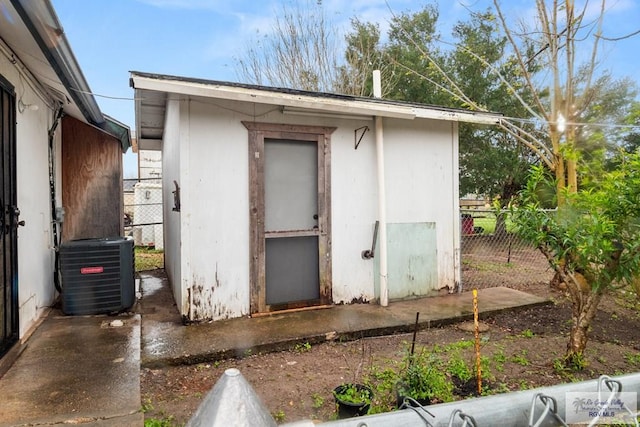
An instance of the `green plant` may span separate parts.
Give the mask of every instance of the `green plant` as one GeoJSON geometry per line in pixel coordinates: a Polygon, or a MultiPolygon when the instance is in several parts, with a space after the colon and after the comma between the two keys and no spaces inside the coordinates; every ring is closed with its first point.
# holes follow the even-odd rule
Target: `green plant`
{"type": "Polygon", "coordinates": [[[395,392],[398,381],[398,372],[394,368],[398,362],[394,360],[387,360],[392,366],[380,366],[375,364],[370,366],[366,378],[366,383],[370,385],[375,391],[369,414],[388,412],[393,410],[396,406],[396,399],[395,392]]]}
{"type": "Polygon", "coordinates": [[[629,353],[624,355],[625,360],[630,363],[634,365],[639,365],[640,363],[640,353],[636,354],[633,354],[629,353]]]}
{"type": "Polygon", "coordinates": [[[525,379],[521,379],[519,383],[519,390],[528,390],[530,387],[529,383],[525,379]]]}
{"type": "Polygon", "coordinates": [[[583,352],[576,352],[571,355],[571,357],[566,357],[565,355],[564,362],[565,366],[571,371],[575,372],[584,370],[588,365],[588,364],[583,352]]]}
{"type": "Polygon", "coordinates": [[[453,385],[447,377],[443,368],[443,361],[433,352],[428,352],[423,348],[420,352],[412,354],[407,353],[404,358],[405,365],[404,370],[399,374],[398,391],[400,395],[410,397],[416,400],[435,400],[446,402],[453,400],[453,385]]]}
{"type": "Polygon", "coordinates": [[[337,400],[347,403],[356,403],[354,404],[363,403],[371,404],[372,394],[370,388],[359,384],[345,383],[335,389],[333,392],[334,395],[337,400]]]}
{"type": "Polygon", "coordinates": [[[451,353],[449,359],[447,363],[447,371],[453,378],[457,378],[459,380],[463,383],[465,383],[470,380],[473,376],[472,371],[469,367],[467,363],[462,356],[459,351],[454,351],[456,352],[451,353]]]}
{"type": "MultiPolygon", "coordinates": [[[[482,376],[485,380],[489,381],[493,381],[495,378],[491,370],[491,360],[489,357],[485,356],[481,356],[480,359],[480,363],[482,372],[482,376]]],[[[475,373],[475,368],[474,371],[475,373]]]]}
{"type": "Polygon", "coordinates": [[[529,329],[524,329],[526,330],[522,331],[520,335],[525,338],[532,338],[536,335],[529,329]]]}
{"type": "Polygon", "coordinates": [[[468,349],[473,347],[475,342],[471,340],[467,340],[463,339],[447,345],[444,348],[445,351],[452,351],[468,349]]]}
{"type": "Polygon", "coordinates": [[[155,408],[154,407],[150,398],[147,398],[143,400],[142,403],[141,411],[144,413],[151,411],[155,408]]]}
{"type": "Polygon", "coordinates": [[[324,397],[317,393],[313,393],[311,397],[313,401],[313,405],[312,405],[314,409],[318,409],[324,405],[324,397]]]}
{"type": "Polygon", "coordinates": [[[519,354],[514,355],[511,357],[511,361],[518,364],[522,366],[527,366],[531,363],[530,362],[527,357],[527,352],[526,350],[522,350],[519,354]]]}
{"type": "Polygon", "coordinates": [[[493,355],[493,360],[495,368],[498,372],[502,372],[504,369],[504,364],[507,360],[506,356],[504,352],[504,349],[501,348],[496,351],[493,355]]]}
{"type": "Polygon", "coordinates": [[[294,345],[293,351],[297,353],[302,353],[310,351],[312,347],[310,343],[306,342],[304,343],[298,343],[294,345]]]}
{"type": "Polygon", "coordinates": [[[285,420],[286,415],[283,410],[279,410],[275,412],[272,412],[272,414],[271,414],[273,418],[276,422],[281,422],[285,420]]]}
{"type": "Polygon", "coordinates": [[[175,420],[173,416],[169,416],[169,417],[162,418],[162,419],[150,418],[144,420],[144,427],[174,427],[175,425],[175,420]]]}

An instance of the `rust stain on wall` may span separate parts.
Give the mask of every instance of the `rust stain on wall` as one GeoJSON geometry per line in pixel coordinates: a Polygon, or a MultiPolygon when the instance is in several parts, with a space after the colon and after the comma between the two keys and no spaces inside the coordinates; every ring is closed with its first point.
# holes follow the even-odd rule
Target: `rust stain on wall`
{"type": "MultiPolygon", "coordinates": [[[[194,318],[188,319],[188,322],[202,322],[233,317],[234,315],[228,301],[221,300],[216,298],[216,294],[220,293],[224,285],[218,274],[217,265],[216,266],[216,271],[214,275],[214,281],[210,283],[206,283],[204,279],[196,277],[193,278],[191,287],[187,289],[188,312],[194,318]]],[[[237,293],[235,297],[237,300],[237,293]]]]}

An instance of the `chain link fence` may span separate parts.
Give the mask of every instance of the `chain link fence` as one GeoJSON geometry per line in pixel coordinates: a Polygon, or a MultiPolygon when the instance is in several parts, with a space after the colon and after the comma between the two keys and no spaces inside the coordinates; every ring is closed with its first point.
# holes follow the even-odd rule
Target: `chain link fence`
{"type": "Polygon", "coordinates": [[[516,287],[526,287],[526,285],[550,282],[554,274],[546,259],[539,250],[515,236],[510,230],[510,223],[507,210],[498,213],[492,210],[480,208],[476,209],[461,209],[461,240],[462,286],[463,290],[486,288],[499,286],[516,287]]]}
{"type": "Polygon", "coordinates": [[[163,218],[162,195],[162,185],[160,179],[126,179],[123,181],[124,199],[124,225],[125,235],[133,237],[135,246],[148,247],[158,249],[163,249],[163,218]]]}

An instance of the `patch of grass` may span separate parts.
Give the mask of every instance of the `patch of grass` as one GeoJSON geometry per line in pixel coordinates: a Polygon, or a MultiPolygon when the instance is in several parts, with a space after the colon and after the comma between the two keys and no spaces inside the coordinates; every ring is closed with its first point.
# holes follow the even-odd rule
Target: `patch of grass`
{"type": "Polygon", "coordinates": [[[478,217],[474,217],[474,221],[473,226],[476,227],[481,227],[483,231],[481,234],[493,234],[495,231],[496,223],[496,219],[494,215],[486,214],[489,216],[478,217]]]}
{"type": "Polygon", "coordinates": [[[136,272],[144,271],[149,270],[160,269],[164,267],[164,251],[143,247],[138,246],[134,248],[135,260],[135,266],[136,272]]]}

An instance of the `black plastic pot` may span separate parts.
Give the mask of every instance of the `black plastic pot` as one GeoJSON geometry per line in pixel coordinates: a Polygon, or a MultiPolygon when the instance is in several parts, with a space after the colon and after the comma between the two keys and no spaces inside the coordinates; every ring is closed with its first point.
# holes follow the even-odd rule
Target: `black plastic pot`
{"type": "Polygon", "coordinates": [[[366,415],[370,408],[370,403],[373,397],[373,392],[368,386],[361,384],[342,384],[334,389],[333,393],[336,403],[338,411],[338,418],[343,419],[358,416],[366,415]],[[358,392],[366,390],[370,396],[367,402],[351,402],[345,401],[340,398],[349,387],[355,387],[358,392]]]}

